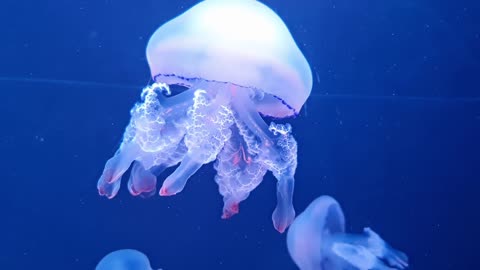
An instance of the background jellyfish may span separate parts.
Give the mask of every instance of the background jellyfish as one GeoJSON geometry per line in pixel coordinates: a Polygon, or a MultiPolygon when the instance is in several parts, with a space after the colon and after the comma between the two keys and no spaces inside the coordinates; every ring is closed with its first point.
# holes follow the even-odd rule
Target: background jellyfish
{"type": "Polygon", "coordinates": [[[151,266],[148,258],[146,255],[139,251],[131,249],[124,249],[109,253],[99,262],[95,269],[98,270],[153,270],[151,266]]]}
{"type": "Polygon", "coordinates": [[[337,201],[331,197],[327,196],[321,196],[315,200],[308,206],[304,212],[298,215],[290,227],[287,236],[287,245],[289,253],[296,264],[301,270],[323,270],[356,269],[364,270],[373,269],[405,269],[408,265],[408,257],[403,253],[390,247],[379,235],[369,228],[365,228],[363,234],[349,234],[345,233],[345,221],[343,212],[337,201]]]}
{"type": "Polygon", "coordinates": [[[312,75],[309,65],[282,20],[269,8],[255,0],[207,0],[200,3],[160,27],[149,40],[146,53],[154,84],[145,88],[141,96],[142,101],[131,110],[131,120],[125,131],[121,145],[113,157],[106,163],[103,173],[98,182],[98,193],[112,199],[118,192],[122,175],[133,164],[128,185],[131,195],[152,195],[156,189],[156,177],[166,168],[180,164],[164,181],[159,193],[163,196],[173,195],[183,190],[187,181],[202,165],[215,161],[214,167],[217,172],[215,180],[224,199],[223,218],[227,218],[237,213],[239,203],[247,198],[250,192],[259,185],[267,171],[271,171],[277,180],[277,205],[272,216],[274,227],[282,233],[294,219],[295,213],[292,203],[294,176],[297,164],[297,144],[291,133],[291,126],[287,124],[266,123],[261,116],[277,118],[296,116],[308,97],[312,87],[312,75]],[[188,88],[180,94],[172,95],[169,85],[179,85],[188,88]]]}

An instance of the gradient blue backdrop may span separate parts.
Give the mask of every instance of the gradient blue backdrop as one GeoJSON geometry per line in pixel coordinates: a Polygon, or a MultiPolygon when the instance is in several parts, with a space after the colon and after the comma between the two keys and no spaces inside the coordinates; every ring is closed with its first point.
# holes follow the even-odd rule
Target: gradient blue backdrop
{"type": "MultiPolygon", "coordinates": [[[[149,82],[149,72],[145,57],[145,46],[150,34],[160,25],[193,5],[197,1],[55,0],[47,1],[3,0],[0,4],[0,165],[2,170],[0,204],[0,269],[92,269],[104,255],[116,249],[133,248],[148,254],[154,267],[166,269],[296,269],[286,250],[285,236],[276,232],[271,223],[271,213],[275,206],[275,181],[270,174],[240,207],[240,214],[229,220],[220,220],[222,200],[213,181],[214,171],[211,165],[204,166],[191,180],[183,192],[173,197],[131,198],[124,185],[114,201],[97,196],[96,183],[106,161],[117,148],[129,119],[129,110],[139,98],[141,87],[149,82]],[[120,87],[61,81],[57,80],[114,83],[120,87]],[[51,82],[27,81],[51,78],[51,82]]],[[[276,1],[264,1],[284,19],[313,68],[315,81],[311,97],[300,117],[291,120],[299,147],[294,204],[299,213],[317,196],[327,194],[335,197],[344,207],[349,230],[357,232],[369,225],[394,246],[410,255],[411,269],[475,269],[480,214],[478,201],[480,154],[480,9],[478,1],[414,0],[316,0],[276,1]]]]}

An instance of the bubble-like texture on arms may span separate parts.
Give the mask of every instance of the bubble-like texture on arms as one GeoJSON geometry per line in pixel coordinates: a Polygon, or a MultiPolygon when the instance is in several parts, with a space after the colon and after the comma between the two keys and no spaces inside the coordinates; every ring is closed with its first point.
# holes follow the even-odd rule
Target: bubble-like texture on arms
{"type": "MultiPolygon", "coordinates": [[[[226,144],[219,156],[215,168],[217,172],[216,181],[219,186],[219,190],[224,198],[223,218],[228,218],[238,212],[238,204],[247,198],[249,194],[262,180],[267,170],[271,171],[277,179],[277,206],[272,216],[275,228],[282,233],[294,219],[295,213],[292,202],[295,170],[297,165],[297,143],[291,134],[291,126],[272,123],[268,129],[261,118],[246,114],[239,114],[235,119],[235,124],[232,128],[233,132],[232,138],[226,144]],[[245,121],[250,121],[248,125],[245,121]]],[[[241,108],[237,105],[237,110],[242,109],[250,112],[249,108],[241,108]]]]}
{"type": "Polygon", "coordinates": [[[189,154],[196,160],[205,164],[214,160],[224,145],[224,143],[230,139],[231,133],[230,127],[234,122],[232,110],[222,102],[223,94],[221,91],[213,98],[207,94],[206,90],[198,90],[195,92],[194,103],[188,112],[189,119],[191,119],[187,128],[187,133],[185,137],[185,143],[187,146],[189,154]]]}
{"type": "Polygon", "coordinates": [[[233,134],[230,140],[226,142],[224,147],[218,156],[214,168],[218,171],[215,180],[219,186],[219,193],[223,196],[224,204],[222,218],[228,218],[238,213],[239,209],[238,204],[249,196],[249,193],[257,187],[261,182],[267,170],[262,164],[256,162],[252,156],[247,150],[248,148],[236,128],[232,127],[233,134]]]}
{"type": "MultiPolygon", "coordinates": [[[[131,112],[131,120],[125,130],[121,146],[112,158],[107,161],[103,173],[98,182],[97,187],[100,194],[112,198],[116,195],[120,187],[120,181],[121,177],[134,161],[141,162],[132,170],[129,182],[129,190],[132,195],[138,195],[144,192],[152,193],[144,188],[155,189],[156,179],[149,170],[155,167],[160,169],[157,173],[166,168],[177,164],[183,159],[187,150],[183,140],[186,130],[186,113],[180,113],[166,102],[161,102],[165,95],[170,93],[168,86],[164,84],[156,83],[143,89],[141,96],[142,100],[134,106],[131,112]]],[[[187,106],[193,101],[189,101],[188,92],[175,101],[184,101],[174,106],[187,106]]]]}
{"type": "Polygon", "coordinates": [[[144,88],[142,95],[143,102],[135,105],[131,112],[131,121],[126,133],[130,137],[134,134],[132,139],[146,152],[172,152],[185,133],[185,128],[168,116],[172,109],[163,107],[159,100],[164,91],[167,95],[170,91],[167,85],[157,83],[149,87],[144,88]]]}
{"type": "Polygon", "coordinates": [[[186,134],[184,140],[188,150],[186,155],[179,166],[164,182],[160,191],[160,195],[165,196],[174,195],[183,190],[189,178],[203,165],[215,160],[225,143],[231,136],[230,126],[234,123],[234,118],[232,110],[229,106],[230,92],[223,89],[208,92],[200,88],[194,92],[193,104],[189,109],[187,114],[189,120],[186,129],[186,134]]]}
{"type": "Polygon", "coordinates": [[[291,134],[291,128],[290,124],[276,124],[272,122],[270,125],[269,129],[273,134],[278,136],[274,145],[272,145],[273,151],[262,151],[262,160],[266,165],[271,172],[278,178],[282,176],[283,177],[287,175],[292,177],[296,169],[297,165],[297,149],[298,149],[296,141],[291,134]]]}

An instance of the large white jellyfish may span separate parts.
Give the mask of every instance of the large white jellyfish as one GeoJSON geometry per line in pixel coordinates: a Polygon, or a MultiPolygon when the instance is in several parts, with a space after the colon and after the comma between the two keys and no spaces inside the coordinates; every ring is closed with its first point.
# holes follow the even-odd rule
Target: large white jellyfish
{"type": "Polygon", "coordinates": [[[297,165],[297,144],[291,133],[291,126],[287,124],[266,123],[262,117],[284,118],[297,115],[312,89],[312,75],[309,65],[282,20],[268,7],[255,0],[207,0],[199,3],[184,13],[161,26],[149,40],[146,52],[151,74],[155,82],[143,90],[140,101],[131,111],[131,120],[125,131],[122,143],[113,157],[106,164],[98,183],[99,194],[112,198],[117,194],[122,176],[133,162],[128,187],[132,195],[151,195],[156,189],[156,177],[166,168],[180,164],[172,174],[166,178],[160,190],[162,196],[173,195],[183,190],[188,179],[203,165],[216,160],[214,167],[217,172],[215,180],[224,199],[223,218],[227,218],[237,213],[239,203],[247,198],[250,192],[259,185],[267,171],[271,171],[277,180],[277,204],[272,217],[276,229],[282,233],[294,219],[295,213],[292,203],[294,176],[297,165]],[[169,89],[171,85],[181,85],[187,89],[181,93],[174,96],[169,89]]]}
{"type": "Polygon", "coordinates": [[[153,270],[150,265],[150,261],[146,255],[139,251],[131,249],[125,249],[121,250],[114,251],[106,255],[97,265],[95,269],[98,270],[153,270]]]}
{"type": "Polygon", "coordinates": [[[379,235],[369,228],[365,228],[363,234],[349,234],[345,233],[345,220],[343,212],[337,201],[331,197],[327,196],[321,196],[315,200],[308,206],[304,212],[298,215],[290,227],[287,234],[287,245],[289,253],[296,264],[301,270],[339,270],[348,269],[371,270],[405,269],[408,265],[408,257],[403,253],[390,247],[379,235]]]}

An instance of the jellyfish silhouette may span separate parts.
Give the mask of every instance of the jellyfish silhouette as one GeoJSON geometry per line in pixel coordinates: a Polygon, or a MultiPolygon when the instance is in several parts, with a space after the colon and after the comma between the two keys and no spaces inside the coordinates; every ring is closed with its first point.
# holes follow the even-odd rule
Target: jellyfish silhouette
{"type": "Polygon", "coordinates": [[[131,249],[124,249],[112,252],[106,255],[98,264],[95,269],[98,270],[153,270],[151,266],[148,258],[146,255],[139,251],[131,249]]]}
{"type": "Polygon", "coordinates": [[[369,228],[365,228],[363,234],[349,234],[345,233],[345,220],[343,212],[337,201],[331,197],[327,196],[320,196],[309,205],[304,212],[298,215],[290,227],[287,234],[287,245],[290,255],[298,267],[302,270],[325,270],[358,269],[363,270],[376,269],[380,270],[395,269],[405,269],[408,265],[408,257],[403,253],[390,247],[379,235],[369,228]]]}
{"type": "Polygon", "coordinates": [[[266,123],[265,118],[284,118],[297,115],[310,94],[312,86],[312,74],[308,63],[283,22],[276,13],[258,1],[250,0],[207,0],[199,3],[177,17],[159,27],[149,40],[146,51],[148,63],[154,83],[144,88],[139,102],[131,109],[131,120],[125,131],[121,145],[113,157],[109,159],[98,182],[98,193],[112,199],[119,190],[121,177],[132,164],[128,187],[131,194],[147,196],[154,194],[156,187],[156,177],[167,168],[180,164],[173,173],[165,179],[159,193],[163,196],[173,195],[183,190],[187,181],[202,165],[215,161],[214,166],[217,172],[215,179],[224,201],[222,218],[228,218],[239,212],[239,203],[247,198],[250,192],[260,184],[267,171],[271,171],[277,180],[277,205],[272,216],[274,227],[282,233],[294,219],[295,213],[292,203],[294,187],[294,176],[297,165],[297,144],[291,133],[290,124],[266,123]],[[174,95],[171,90],[171,85],[179,85],[187,90],[174,95]]]}

